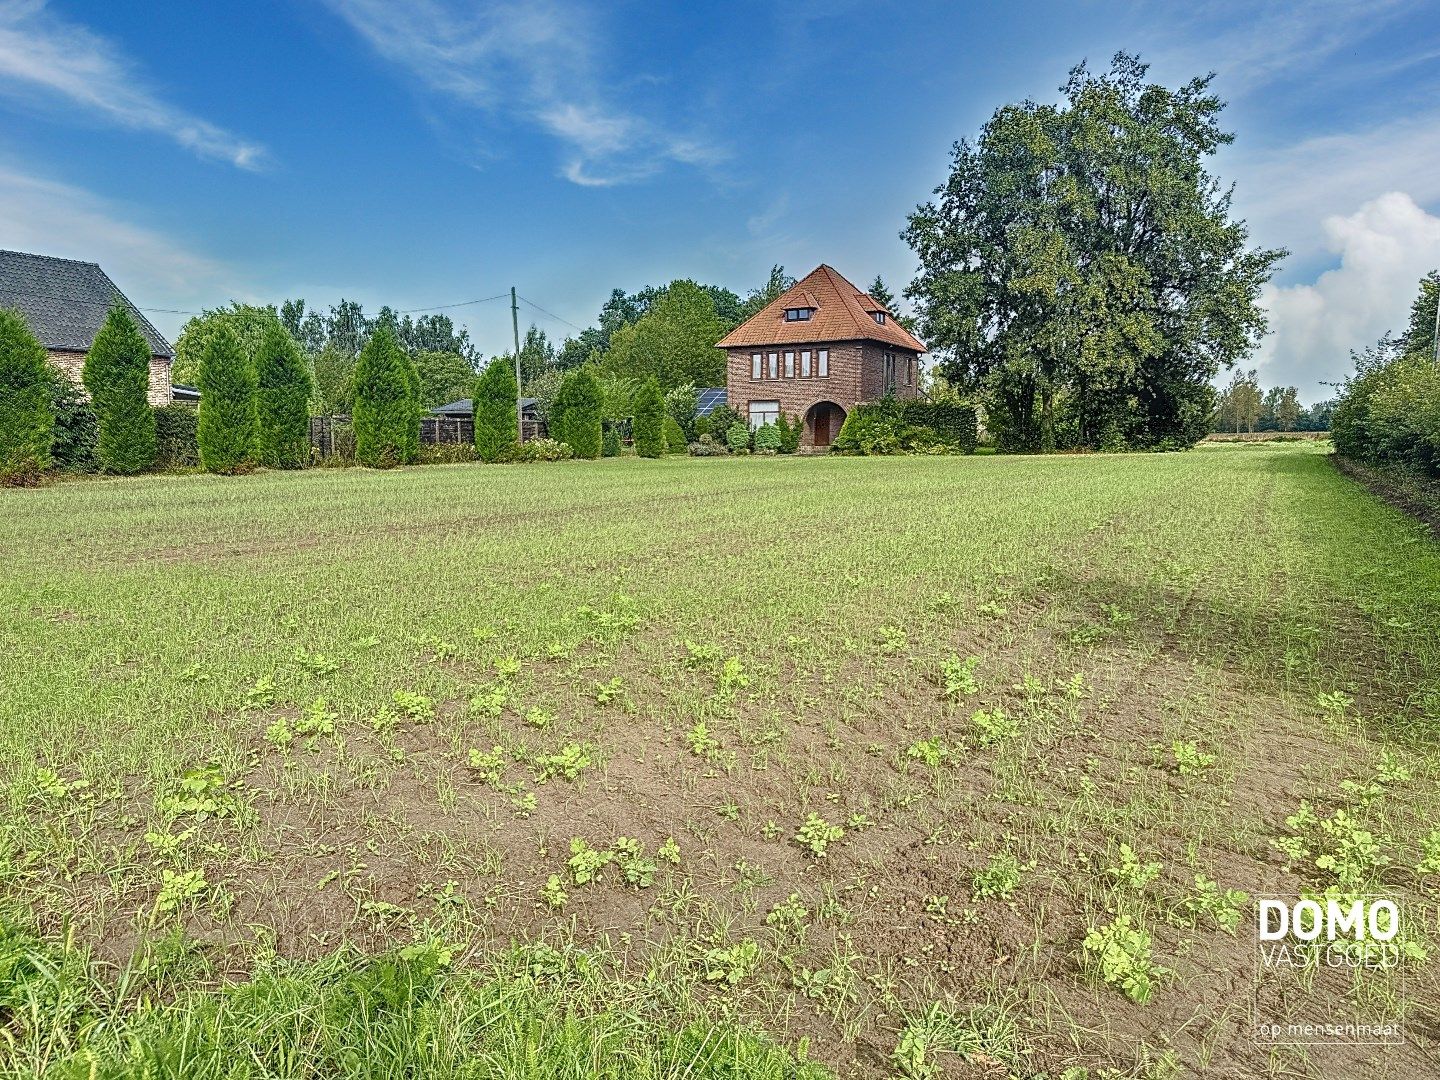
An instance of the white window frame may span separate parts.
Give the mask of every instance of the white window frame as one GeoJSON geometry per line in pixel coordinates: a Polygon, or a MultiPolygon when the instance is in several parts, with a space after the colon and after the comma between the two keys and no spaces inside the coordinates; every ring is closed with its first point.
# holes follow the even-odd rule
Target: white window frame
{"type": "Polygon", "coordinates": [[[795,364],[796,355],[794,351],[786,351],[784,355],[784,364],[785,378],[794,378],[796,369],[795,364]]]}
{"type": "Polygon", "coordinates": [[[751,378],[754,380],[762,379],[763,355],[757,352],[751,354],[751,378]]]}
{"type": "Polygon", "coordinates": [[[779,354],[771,351],[768,355],[768,378],[775,379],[779,377],[779,354]]]}
{"type": "Polygon", "coordinates": [[[812,351],[807,349],[801,351],[800,355],[801,359],[800,374],[802,378],[807,378],[811,377],[813,371],[812,362],[812,351]]]}
{"type": "Polygon", "coordinates": [[[747,417],[751,430],[756,430],[768,423],[777,423],[780,412],[780,404],[778,400],[763,400],[761,401],[749,401],[747,408],[747,417]]]}
{"type": "Polygon", "coordinates": [[[817,370],[817,376],[823,378],[828,377],[829,373],[829,349],[818,349],[817,370]]]}

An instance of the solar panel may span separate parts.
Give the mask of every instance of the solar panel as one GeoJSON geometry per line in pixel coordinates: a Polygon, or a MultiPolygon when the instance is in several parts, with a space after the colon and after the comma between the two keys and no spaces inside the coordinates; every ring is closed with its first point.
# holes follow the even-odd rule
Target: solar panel
{"type": "Polygon", "coordinates": [[[702,416],[708,415],[717,407],[727,403],[727,393],[726,388],[719,388],[703,388],[697,391],[697,415],[702,416]]]}

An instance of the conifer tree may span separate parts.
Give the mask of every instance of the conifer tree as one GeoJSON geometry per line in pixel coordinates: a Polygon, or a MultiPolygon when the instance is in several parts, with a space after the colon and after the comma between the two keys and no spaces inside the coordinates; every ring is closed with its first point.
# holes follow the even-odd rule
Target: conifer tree
{"type": "Polygon", "coordinates": [[[258,423],[258,457],[261,463],[272,468],[301,468],[310,460],[309,406],[313,385],[309,370],[299,347],[277,319],[266,327],[258,347],[256,359],[256,408],[258,423]]]}
{"type": "Polygon", "coordinates": [[[353,421],[357,459],[363,464],[375,468],[389,468],[413,460],[418,436],[411,428],[416,426],[416,380],[411,377],[412,367],[389,328],[382,326],[373,333],[362,350],[355,369],[353,421]]]}
{"type": "Polygon", "coordinates": [[[516,405],[518,390],[511,360],[501,357],[492,360],[476,381],[472,397],[474,436],[475,447],[482,460],[489,462],[502,461],[511,456],[520,443],[516,405]]]}
{"type": "Polygon", "coordinates": [[[155,417],[148,400],[151,348],[133,318],[125,308],[117,304],[111,308],[86,357],[82,379],[94,405],[99,423],[97,455],[103,471],[125,475],[137,473],[151,467],[155,462],[157,450],[155,417]]]}
{"type": "Polygon", "coordinates": [[[37,483],[52,463],[52,447],[55,418],[51,396],[52,377],[47,362],[45,350],[17,312],[0,309],[0,485],[25,485],[37,483]]]}
{"type": "Polygon", "coordinates": [[[568,444],[575,458],[594,459],[601,456],[603,445],[602,419],[603,399],[599,384],[588,366],[583,366],[565,376],[552,407],[551,437],[568,444]]]}
{"type": "Polygon", "coordinates": [[[197,438],[201,466],[208,472],[232,475],[250,470],[257,458],[257,378],[255,366],[246,354],[240,341],[228,326],[222,325],[203,344],[199,360],[198,382],[201,395],[197,438]]]}
{"type": "Polygon", "coordinates": [[[664,429],[665,411],[664,400],[657,381],[653,377],[647,380],[635,397],[634,404],[633,438],[637,454],[642,457],[658,458],[665,454],[666,448],[664,429]]]}

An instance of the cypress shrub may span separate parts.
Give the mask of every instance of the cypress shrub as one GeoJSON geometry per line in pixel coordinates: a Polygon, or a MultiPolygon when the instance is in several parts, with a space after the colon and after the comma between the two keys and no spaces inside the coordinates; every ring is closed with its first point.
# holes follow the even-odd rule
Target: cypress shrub
{"type": "Polygon", "coordinates": [[[519,441],[518,419],[516,414],[518,389],[511,361],[497,357],[486,367],[477,380],[472,396],[475,448],[484,462],[497,462],[513,458],[518,451],[519,441]]]}
{"type": "Polygon", "coordinates": [[[313,385],[308,368],[300,349],[283,325],[276,321],[267,325],[257,351],[256,362],[256,408],[258,424],[258,456],[261,463],[272,468],[290,469],[303,467],[310,460],[309,406],[313,385]]]}
{"type": "Polygon", "coordinates": [[[401,350],[401,368],[409,392],[410,412],[410,422],[407,432],[408,436],[404,450],[404,462],[415,463],[420,459],[421,446],[420,439],[420,423],[424,414],[422,381],[418,369],[411,354],[401,350]]]}
{"type": "Polygon", "coordinates": [[[55,419],[52,458],[56,467],[69,472],[94,472],[99,468],[97,452],[99,422],[93,404],[80,388],[65,373],[47,364],[51,404],[55,419]]]}
{"type": "Polygon", "coordinates": [[[792,455],[798,449],[803,429],[803,423],[797,418],[792,422],[783,411],[779,415],[776,425],[780,436],[779,452],[792,455]]]}
{"type": "Polygon", "coordinates": [[[198,437],[199,415],[196,409],[184,404],[172,404],[155,409],[157,437],[157,465],[162,468],[171,469],[195,467],[200,464],[198,437]]]}
{"type": "Polygon", "coordinates": [[[663,425],[663,430],[667,452],[673,454],[682,454],[687,452],[688,446],[684,431],[678,421],[672,416],[666,416],[663,425]]]}
{"type": "Polygon", "coordinates": [[[751,431],[748,425],[742,420],[736,420],[727,427],[725,434],[726,444],[731,452],[749,451],[751,437],[751,431]]]}
{"type": "Polygon", "coordinates": [[[372,468],[389,468],[411,461],[418,442],[418,433],[410,429],[417,426],[416,379],[412,377],[413,366],[400,348],[388,327],[381,326],[367,341],[357,362],[354,375],[355,400],[353,418],[357,461],[372,468]]]}
{"type": "Polygon", "coordinates": [[[567,374],[562,381],[551,410],[551,437],[568,444],[575,458],[593,459],[601,456],[603,450],[602,419],[603,399],[599,385],[588,367],[582,367],[567,374]]]}
{"type": "Polygon", "coordinates": [[[663,423],[666,415],[664,400],[656,380],[649,378],[635,396],[634,403],[633,440],[638,456],[649,458],[659,458],[665,453],[666,445],[663,423]]]}
{"type": "Polygon", "coordinates": [[[199,388],[201,393],[197,432],[200,464],[207,472],[232,475],[248,471],[255,464],[257,447],[256,370],[238,339],[228,326],[221,324],[203,344],[199,362],[199,388]]]}
{"type": "Polygon", "coordinates": [[[18,313],[0,309],[0,484],[18,486],[38,483],[51,465],[55,418],[51,394],[51,369],[44,349],[18,313]]]}
{"type": "Polygon", "coordinates": [[[118,305],[112,307],[87,356],[83,371],[83,382],[92,399],[98,419],[97,456],[101,468],[108,472],[124,475],[134,474],[152,467],[156,457],[156,436],[154,412],[148,401],[151,348],[127,310],[118,305]]]}

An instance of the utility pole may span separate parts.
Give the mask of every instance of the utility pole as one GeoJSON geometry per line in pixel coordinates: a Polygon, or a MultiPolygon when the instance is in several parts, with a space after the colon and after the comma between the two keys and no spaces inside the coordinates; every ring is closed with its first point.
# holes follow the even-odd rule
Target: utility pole
{"type": "Polygon", "coordinates": [[[512,327],[514,342],[514,359],[517,388],[516,408],[517,422],[517,432],[519,440],[523,443],[523,417],[520,342],[518,330],[518,301],[516,288],[512,285],[511,289],[512,327]]]}
{"type": "Polygon", "coordinates": [[[1437,279],[1435,284],[1436,304],[1435,336],[1434,341],[1434,363],[1437,368],[1440,368],[1440,279],[1437,279]]]}

